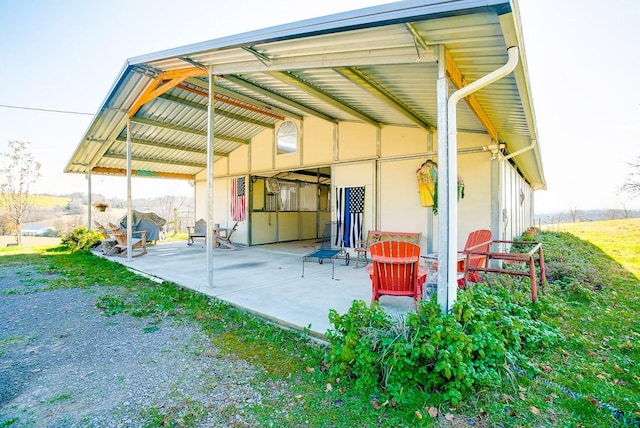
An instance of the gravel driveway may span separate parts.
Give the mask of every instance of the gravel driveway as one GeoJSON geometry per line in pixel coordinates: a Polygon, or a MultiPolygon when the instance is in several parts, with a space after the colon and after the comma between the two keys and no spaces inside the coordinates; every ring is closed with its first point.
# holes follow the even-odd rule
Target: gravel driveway
{"type": "Polygon", "coordinates": [[[253,426],[252,421],[243,416],[243,407],[260,403],[261,393],[251,382],[258,369],[243,361],[232,361],[224,357],[196,325],[177,324],[173,319],[137,318],[122,314],[106,317],[95,306],[96,299],[106,293],[113,293],[113,288],[101,287],[39,291],[46,283],[46,276],[32,271],[26,267],[0,266],[0,426],[23,427],[123,427],[160,426],[170,420],[177,425],[210,427],[253,426]]]}

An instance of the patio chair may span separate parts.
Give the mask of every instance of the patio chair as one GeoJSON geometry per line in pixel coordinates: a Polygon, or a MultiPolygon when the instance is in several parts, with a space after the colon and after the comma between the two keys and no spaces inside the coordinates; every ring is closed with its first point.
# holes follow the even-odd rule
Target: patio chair
{"type": "Polygon", "coordinates": [[[94,226],[95,224],[96,231],[102,235],[104,239],[110,239],[111,237],[108,230],[101,224],[96,221],[94,221],[94,226]]]}
{"type": "Polygon", "coordinates": [[[216,242],[216,247],[223,247],[229,249],[236,249],[235,245],[231,241],[231,237],[236,230],[239,222],[235,222],[234,226],[230,229],[221,229],[219,228],[215,230],[216,242]]]}
{"type": "MultiPolygon", "coordinates": [[[[492,239],[492,231],[485,229],[481,229],[473,231],[469,234],[463,250],[458,252],[457,282],[459,288],[465,288],[467,280],[474,282],[481,282],[482,278],[478,272],[472,271],[468,271],[465,277],[465,266],[474,267],[478,267],[485,266],[487,262],[487,257],[484,253],[489,252],[492,239]]],[[[427,260],[437,260],[437,252],[426,256],[427,260]]],[[[432,262],[431,267],[436,272],[438,268],[437,262],[432,262]]]]}
{"type": "MultiPolygon", "coordinates": [[[[104,254],[108,256],[117,255],[123,257],[127,257],[128,246],[127,235],[127,231],[123,229],[114,227],[111,231],[111,233],[118,243],[107,253],[104,254]]],[[[132,238],[131,244],[132,252],[132,257],[137,257],[147,253],[146,242],[146,231],[136,231],[132,232],[132,235],[136,235],[140,237],[132,238]]],[[[110,224],[110,228],[116,225],[110,224]]]]}
{"type": "Polygon", "coordinates": [[[108,252],[112,249],[117,242],[115,240],[110,231],[101,224],[94,220],[95,230],[103,236],[99,244],[95,245],[93,249],[95,251],[102,251],[103,253],[108,252]]]}
{"type": "Polygon", "coordinates": [[[419,266],[420,252],[420,246],[412,243],[397,241],[384,241],[375,243],[369,247],[372,261],[367,267],[372,283],[372,301],[378,301],[381,295],[400,296],[408,296],[413,298],[416,306],[422,298],[423,285],[427,279],[428,269],[419,266]]]}
{"type": "MultiPolygon", "coordinates": [[[[470,233],[467,239],[464,249],[460,253],[464,255],[469,252],[467,260],[465,263],[467,267],[477,267],[486,266],[487,260],[487,254],[475,254],[478,253],[486,253],[490,251],[492,236],[491,230],[481,229],[470,233]]],[[[478,272],[467,272],[466,278],[463,274],[462,283],[461,285],[459,279],[459,285],[465,286],[467,280],[474,282],[481,282],[482,278],[478,272]]]]}
{"type": "Polygon", "coordinates": [[[199,219],[194,226],[187,227],[188,231],[188,236],[187,245],[190,246],[194,243],[194,238],[206,238],[206,232],[207,224],[204,219],[199,219]]]}
{"type": "Polygon", "coordinates": [[[329,260],[332,264],[332,280],[335,276],[335,260],[339,255],[344,255],[346,265],[348,265],[350,260],[350,255],[341,247],[338,248],[334,247],[334,241],[335,235],[332,235],[332,230],[335,230],[335,223],[327,222],[325,224],[322,239],[320,243],[320,247],[311,253],[307,254],[303,258],[302,277],[304,277],[305,263],[314,259],[316,259],[319,264],[323,264],[324,260],[329,260]]]}

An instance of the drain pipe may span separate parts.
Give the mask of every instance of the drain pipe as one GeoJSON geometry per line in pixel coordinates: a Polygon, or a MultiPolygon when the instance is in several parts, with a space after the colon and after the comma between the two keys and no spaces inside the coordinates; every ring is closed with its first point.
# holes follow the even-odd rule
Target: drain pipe
{"type": "Polygon", "coordinates": [[[446,266],[447,307],[442,311],[448,314],[457,298],[457,203],[457,187],[451,184],[457,182],[457,124],[456,109],[458,101],[511,73],[515,68],[518,62],[519,51],[517,45],[507,48],[508,56],[507,63],[494,71],[468,85],[463,87],[451,94],[448,101],[447,121],[448,137],[448,156],[449,164],[447,168],[447,195],[446,200],[448,216],[448,227],[444,228],[447,234],[447,241],[446,252],[439,251],[439,266],[446,266]]]}
{"type": "Polygon", "coordinates": [[[527,151],[531,150],[536,146],[537,142],[537,140],[533,139],[535,140],[532,140],[531,144],[504,157],[503,160],[508,160],[527,151]]]}

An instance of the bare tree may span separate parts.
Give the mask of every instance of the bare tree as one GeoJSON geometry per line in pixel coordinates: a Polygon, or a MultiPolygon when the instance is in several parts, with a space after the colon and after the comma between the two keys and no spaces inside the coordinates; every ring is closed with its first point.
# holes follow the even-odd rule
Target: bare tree
{"type": "Polygon", "coordinates": [[[610,208],[605,210],[604,214],[606,218],[606,219],[613,220],[617,219],[619,214],[617,209],[613,208],[610,208]]]}
{"type": "Polygon", "coordinates": [[[166,219],[168,223],[173,224],[174,236],[177,232],[177,217],[176,213],[186,202],[186,197],[182,196],[164,195],[166,196],[158,197],[157,202],[159,206],[160,216],[165,219],[166,219]]]}
{"type": "Polygon", "coordinates": [[[631,215],[630,209],[629,209],[625,203],[624,202],[621,206],[621,211],[624,219],[629,219],[631,215]]]}
{"type": "Polygon", "coordinates": [[[569,208],[569,214],[572,220],[572,223],[575,223],[579,221],[581,212],[576,208],[578,207],[571,207],[573,208],[569,208]]]}
{"type": "Polygon", "coordinates": [[[620,191],[628,194],[632,199],[640,195],[640,156],[633,162],[628,164],[631,168],[631,171],[628,176],[626,182],[621,186],[620,191]]]}
{"type": "Polygon", "coordinates": [[[35,183],[40,176],[41,165],[33,156],[29,151],[27,142],[13,141],[8,141],[9,153],[0,153],[0,190],[5,211],[9,221],[15,228],[16,238],[18,246],[22,246],[22,229],[24,220],[27,213],[32,202],[32,196],[30,193],[30,186],[35,183]]]}

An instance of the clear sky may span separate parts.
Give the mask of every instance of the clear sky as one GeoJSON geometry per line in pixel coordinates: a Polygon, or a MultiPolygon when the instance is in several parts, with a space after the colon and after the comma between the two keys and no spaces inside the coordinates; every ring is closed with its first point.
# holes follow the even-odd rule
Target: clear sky
{"type": "MultiPolygon", "coordinates": [[[[84,176],[63,174],[65,167],[124,64],[127,58],[238,33],[388,2],[384,0],[326,0],[319,2],[303,2],[296,0],[226,2],[185,0],[179,2],[164,0],[99,0],[0,0],[0,105],[69,111],[92,114],[65,114],[0,107],[0,152],[5,152],[9,140],[31,141],[31,152],[43,163],[42,176],[34,191],[52,193],[87,192],[84,176]]],[[[640,80],[636,75],[640,69],[640,0],[520,0],[521,18],[540,145],[548,190],[535,192],[537,213],[598,208],[640,208],[640,198],[631,201],[616,193],[631,170],[628,164],[640,155],[640,80]]],[[[186,183],[153,179],[135,179],[133,183],[134,197],[192,193],[186,183]]],[[[125,180],[93,176],[93,192],[113,196],[126,194],[125,180]]]]}

